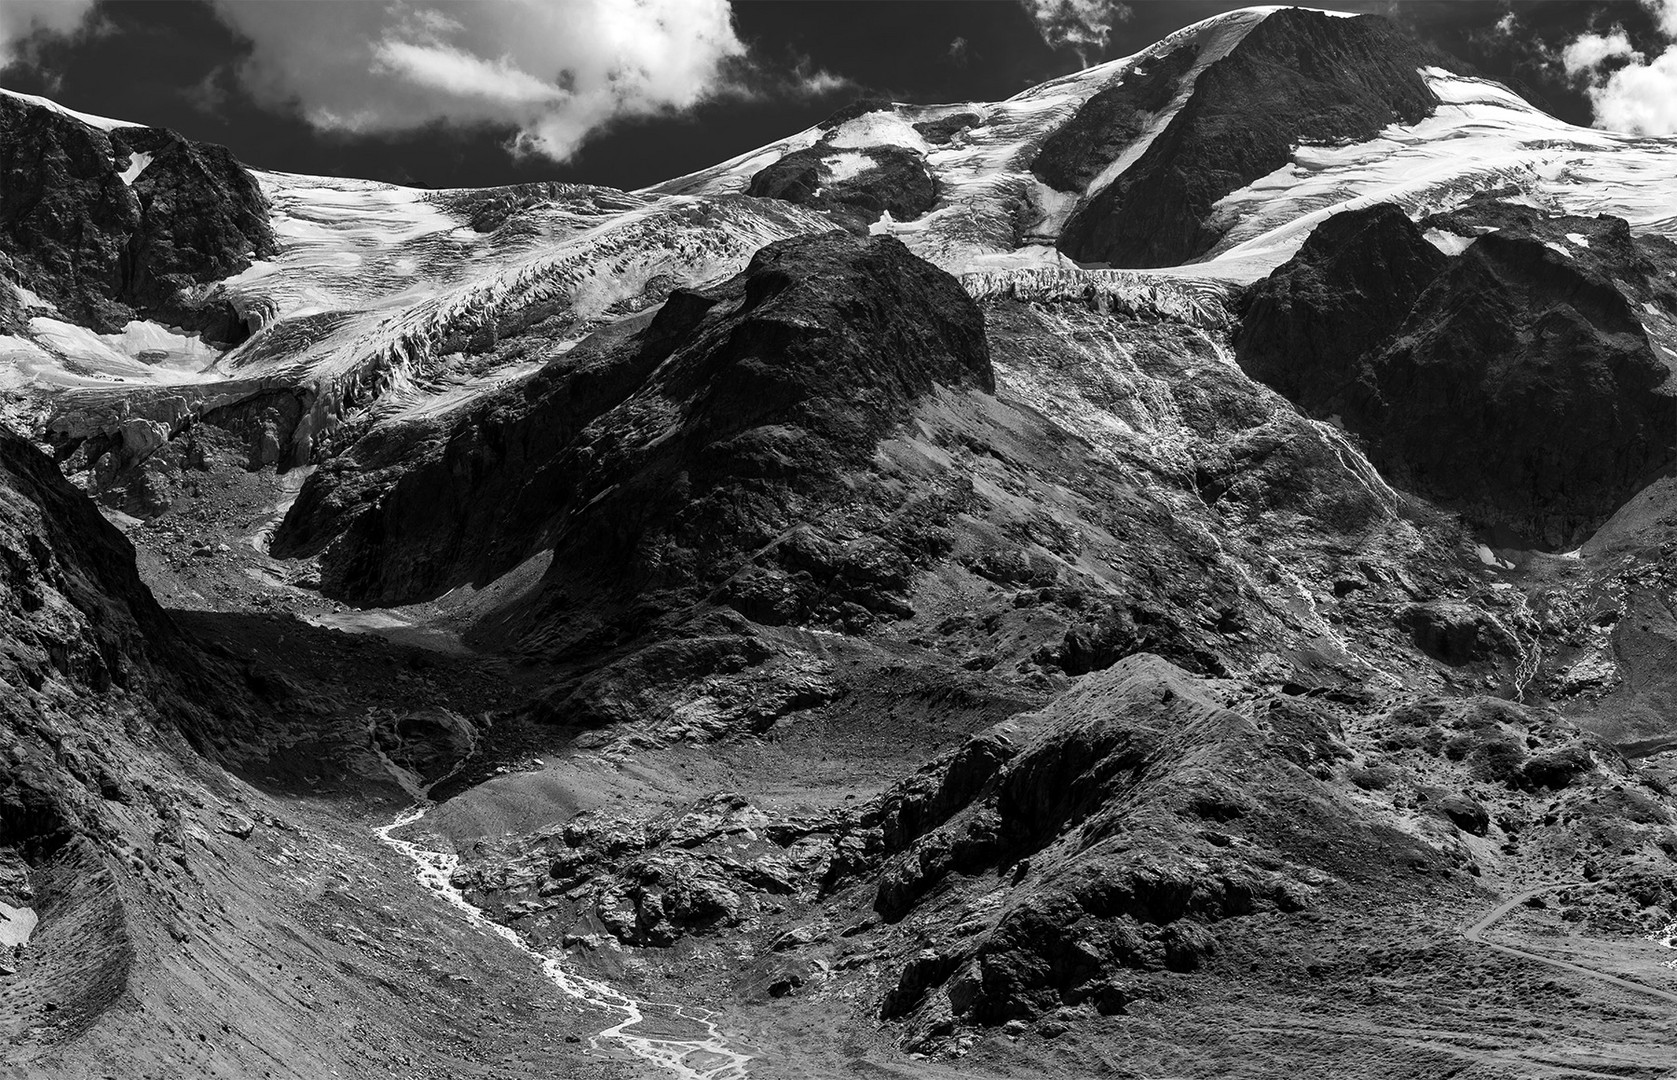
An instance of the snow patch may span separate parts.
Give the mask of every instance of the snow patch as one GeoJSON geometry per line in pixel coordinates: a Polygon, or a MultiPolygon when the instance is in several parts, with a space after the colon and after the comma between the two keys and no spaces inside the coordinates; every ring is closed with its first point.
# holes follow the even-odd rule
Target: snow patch
{"type": "Polygon", "coordinates": [[[1568,233],[1565,238],[1572,244],[1588,249],[1590,245],[1588,238],[1579,233],[1568,233]]]}
{"type": "Polygon", "coordinates": [[[131,185],[144,171],[154,159],[154,154],[136,151],[131,153],[130,164],[128,168],[119,173],[119,177],[125,185],[131,185]]]}
{"type": "Polygon", "coordinates": [[[837,182],[851,179],[864,173],[875,167],[874,160],[864,153],[856,152],[847,152],[827,156],[822,159],[822,163],[828,171],[830,180],[837,182]]]}
{"type": "Polygon", "coordinates": [[[27,339],[0,338],[0,361],[32,383],[73,387],[113,383],[204,383],[219,378],[213,367],[221,352],[203,342],[199,336],[146,321],[131,321],[119,333],[103,335],[60,319],[38,315],[29,320],[27,339]]]}
{"type": "Polygon", "coordinates": [[[1465,236],[1433,228],[1423,233],[1423,238],[1444,254],[1451,256],[1459,255],[1467,249],[1477,237],[1465,236]]]}
{"type": "Polygon", "coordinates": [[[28,907],[15,907],[0,901],[0,947],[11,948],[27,944],[38,922],[38,918],[34,910],[28,907]]]}
{"type": "Polygon", "coordinates": [[[834,148],[864,148],[885,145],[902,146],[925,155],[931,148],[910,122],[893,111],[875,111],[851,119],[832,131],[827,140],[834,148]]]}
{"type": "Polygon", "coordinates": [[[1516,569],[1513,564],[1502,559],[1487,545],[1479,544],[1476,549],[1476,553],[1481,563],[1485,565],[1510,570],[1516,569]]]}

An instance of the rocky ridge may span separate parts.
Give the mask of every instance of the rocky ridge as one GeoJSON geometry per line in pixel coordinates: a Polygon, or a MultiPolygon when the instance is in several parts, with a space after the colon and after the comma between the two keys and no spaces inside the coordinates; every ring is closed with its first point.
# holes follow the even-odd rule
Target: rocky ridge
{"type": "MultiPolygon", "coordinates": [[[[213,286],[256,333],[218,361],[234,380],[76,391],[33,428],[121,514],[131,547],[22,439],[0,443],[8,490],[0,903],[39,908],[35,936],[0,969],[0,1021],[25,1067],[45,1076],[166,1073],[502,1076],[617,1068],[572,1043],[616,1021],[575,1010],[531,960],[423,891],[370,833],[415,797],[441,801],[399,834],[435,853],[465,897],[559,963],[648,1001],[709,1002],[752,1072],[1276,1076],[1330,1061],[1347,1076],[1665,1071],[1666,945],[1677,910],[1670,723],[1677,641],[1667,355],[1670,251],[1636,182],[1604,181],[1590,199],[1627,198],[1623,217],[1578,215],[1538,180],[1479,197],[1474,176],[1376,198],[1288,199],[1406,140],[1397,158],[1515,120],[1579,161],[1659,161],[1660,147],[1547,126],[1378,21],[1285,11],[1233,13],[1127,59],[992,104],[926,108],[863,101],[803,136],[649,193],[561,185],[428,194],[351,181],[257,176],[280,250],[213,286]],[[1274,216],[1297,242],[1250,287],[1216,255],[1274,216]],[[336,309],[297,316],[295,276],[333,253],[309,231],[366,253],[354,276],[317,272],[336,309]],[[1076,267],[1046,253],[1088,234],[1113,261],[1212,259],[1165,273],[1076,267]],[[1173,202],[1166,180],[1210,153],[1235,166],[1173,202]],[[394,304],[412,260],[443,268],[424,302],[394,304]],[[1275,89],[1263,125],[1242,113],[1242,81],[1275,89]]],[[[97,155],[127,132],[59,115],[97,155]]]]}
{"type": "Polygon", "coordinates": [[[1662,237],[1635,237],[1623,219],[1546,216],[1525,208],[1500,228],[1481,223],[1481,215],[1508,217],[1491,202],[1479,202],[1422,224],[1452,227],[1473,238],[1460,255],[1447,259],[1395,207],[1379,206],[1330,218],[1293,259],[1252,290],[1235,349],[1242,366],[1318,416],[1333,416],[1368,442],[1372,458],[1395,483],[1455,505],[1481,525],[1501,527],[1533,547],[1575,548],[1635,493],[1677,462],[1677,386],[1666,351],[1677,301],[1669,282],[1677,249],[1662,237]]]}
{"type": "Polygon", "coordinates": [[[199,287],[234,275],[278,250],[265,197],[256,180],[223,147],[194,143],[164,129],[121,126],[103,130],[70,116],[8,96],[0,98],[0,135],[7,150],[0,158],[4,195],[0,197],[0,227],[9,260],[4,277],[11,283],[34,291],[69,318],[101,332],[117,331],[134,318],[152,318],[201,331],[206,340],[236,346],[252,331],[229,301],[206,296],[199,287]]]}

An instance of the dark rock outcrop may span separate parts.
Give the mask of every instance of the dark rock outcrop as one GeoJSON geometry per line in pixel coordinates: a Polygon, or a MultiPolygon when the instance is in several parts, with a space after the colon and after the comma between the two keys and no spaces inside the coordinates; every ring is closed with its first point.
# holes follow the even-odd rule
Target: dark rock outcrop
{"type": "MultiPolygon", "coordinates": [[[[102,843],[122,827],[110,806],[162,802],[135,747],[178,744],[177,731],[205,748],[214,747],[235,724],[230,692],[212,687],[200,657],[158,605],[137,574],[133,548],[34,446],[0,427],[0,748],[0,864],[27,883],[32,868],[41,894],[46,940],[36,943],[53,963],[56,979],[49,988],[79,1015],[89,1015],[108,1004],[132,960],[102,843]],[[104,948],[96,955],[58,948],[53,919],[74,926],[80,918],[111,924],[104,948]]],[[[41,993],[26,973],[24,984],[9,982],[10,992],[41,993]]],[[[13,1033],[14,1048],[36,1041],[37,1032],[13,1033]]]]}
{"type": "MultiPolygon", "coordinates": [[[[466,580],[490,580],[545,547],[555,550],[552,589],[619,597],[712,587],[741,570],[745,556],[763,547],[777,552],[763,574],[804,574],[810,589],[892,590],[909,571],[889,539],[856,546],[797,531],[848,496],[842,474],[866,461],[877,440],[934,386],[993,387],[981,315],[954,279],[887,239],[862,240],[832,233],[768,245],[734,280],[706,292],[677,291],[654,317],[595,337],[518,389],[473,409],[438,441],[397,431],[360,445],[312,476],[275,538],[275,554],[322,554],[326,588],[352,599],[389,603],[434,595],[466,580]]],[[[915,543],[913,515],[903,520],[902,543],[915,543]]]]}
{"type": "Polygon", "coordinates": [[[1438,101],[1416,69],[1431,65],[1459,68],[1459,63],[1414,40],[1382,17],[1339,18],[1298,8],[1271,13],[1228,54],[1200,74],[1191,97],[1135,164],[1076,211],[1061,234],[1059,247],[1074,259],[1126,267],[1180,265],[1210,251],[1224,232],[1211,217],[1214,204],[1222,197],[1287,164],[1300,142],[1331,143],[1368,140],[1391,123],[1416,123],[1434,111],[1438,101]]]}
{"type": "Polygon", "coordinates": [[[1371,436],[1376,459],[1398,483],[1453,504],[1477,521],[1505,527],[1534,546],[1565,549],[1583,540],[1631,496],[1677,460],[1670,368],[1642,328],[1642,305],[1677,314],[1677,295],[1666,272],[1677,267],[1677,249],[1668,243],[1637,242],[1622,218],[1560,220],[1539,231],[1501,230],[1478,239],[1427,291],[1394,341],[1373,363],[1373,392],[1347,401],[1346,421],[1371,436]],[[1567,240],[1568,233],[1586,238],[1587,247],[1567,240]]]}
{"type": "Polygon", "coordinates": [[[935,119],[916,122],[913,127],[929,143],[935,145],[946,145],[964,130],[982,123],[984,118],[976,112],[958,112],[935,119]]]}
{"type": "Polygon", "coordinates": [[[1362,372],[1360,360],[1392,337],[1419,297],[1445,267],[1447,260],[1395,204],[1378,204],[1333,215],[1315,229],[1293,259],[1252,288],[1246,301],[1234,348],[1241,368],[1314,414],[1325,415],[1362,372]]]}
{"type": "Polygon", "coordinates": [[[1195,679],[1156,656],[1137,655],[1081,682],[1038,715],[1017,718],[943,761],[943,783],[917,777],[860,818],[863,825],[885,813],[883,869],[878,872],[875,908],[889,922],[938,909],[970,877],[1000,870],[1012,886],[995,917],[934,942],[906,961],[881,1004],[885,1020],[912,1016],[915,1030],[945,1029],[947,1015],[985,1026],[1040,1017],[1063,1005],[1090,1004],[1103,1013],[1124,1011],[1133,981],[1151,972],[1192,972],[1218,951],[1218,924],[1260,912],[1289,913],[1307,905],[1311,887],[1278,870],[1264,849],[1298,853],[1334,833],[1353,833],[1377,861],[1413,856],[1418,850],[1398,834],[1358,822],[1280,754],[1250,721],[1218,705],[1195,679]],[[1233,845],[1230,830],[1246,839],[1233,845]]]}
{"type": "Polygon", "coordinates": [[[206,303],[182,294],[185,288],[229,277],[275,249],[266,200],[254,178],[222,147],[191,142],[165,129],[122,127],[108,133],[47,108],[8,97],[0,98],[0,230],[15,279],[59,306],[69,318],[104,332],[116,330],[137,314],[204,332],[208,339],[231,343],[249,335],[241,317],[224,301],[206,303]],[[130,184],[121,178],[136,153],[151,158],[130,184]]]}
{"type": "Polygon", "coordinates": [[[1677,245],[1655,237],[1634,237],[1622,218],[1547,218],[1531,212],[1494,215],[1482,206],[1455,226],[1476,231],[1488,220],[1506,224],[1477,238],[1459,258],[1447,259],[1432,249],[1394,206],[1338,215],[1319,226],[1297,255],[1252,290],[1235,346],[1240,366],[1318,417],[1334,416],[1366,441],[1372,459],[1394,483],[1457,508],[1479,525],[1499,528],[1531,547],[1565,548],[1581,541],[1677,459],[1671,368],[1643,327],[1646,313],[1677,314],[1677,295],[1668,273],[1677,266],[1677,245]]]}
{"type": "Polygon", "coordinates": [[[1489,814],[1481,804],[1466,796],[1450,793],[1434,803],[1434,808],[1449,821],[1469,834],[1484,837],[1489,829],[1489,814]]]}
{"type": "Polygon", "coordinates": [[[823,142],[786,155],[753,176],[746,194],[759,197],[776,198],[829,213],[839,223],[858,229],[875,222],[887,211],[898,222],[918,218],[936,203],[936,184],[920,155],[906,148],[890,145],[840,149],[823,142]],[[837,174],[826,161],[836,155],[864,157],[868,162],[852,175],[837,174]]]}
{"type": "Polygon", "coordinates": [[[1460,666],[1514,653],[1516,648],[1507,631],[1480,611],[1464,603],[1434,602],[1409,605],[1399,613],[1397,624],[1409,633],[1416,646],[1429,656],[1451,666],[1460,666]]]}
{"type": "Polygon", "coordinates": [[[8,492],[0,522],[0,560],[4,570],[7,600],[0,612],[0,679],[10,688],[39,687],[55,674],[96,693],[130,684],[148,666],[150,648],[165,647],[175,636],[172,626],[136,573],[133,547],[100,514],[86,495],[66,482],[51,461],[18,435],[0,428],[0,482],[8,492]]]}
{"type": "Polygon", "coordinates": [[[1058,190],[1080,193],[1144,131],[1155,115],[1167,106],[1179,91],[1181,81],[1197,60],[1199,49],[1185,45],[1148,61],[1143,69],[1130,71],[1120,82],[1097,93],[1082,104],[1070,120],[1056,128],[1041,145],[1030,169],[1038,178],[1058,190]]]}

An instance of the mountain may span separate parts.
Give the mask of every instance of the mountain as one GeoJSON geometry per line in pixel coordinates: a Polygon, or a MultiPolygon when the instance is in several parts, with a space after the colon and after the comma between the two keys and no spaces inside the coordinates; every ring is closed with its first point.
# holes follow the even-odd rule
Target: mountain
{"type": "Polygon", "coordinates": [[[995,102],[928,106],[866,100],[764,149],[636,193],[567,183],[442,192],[249,170],[221,149],[11,93],[0,98],[0,356],[9,375],[0,462],[5,712],[0,713],[0,917],[0,1025],[21,1075],[683,1075],[1659,1075],[1677,1065],[1661,1024],[1677,992],[1666,963],[1677,912],[1677,681],[1676,142],[1568,127],[1381,18],[1257,7],[1198,22],[1143,51],[995,102]]]}

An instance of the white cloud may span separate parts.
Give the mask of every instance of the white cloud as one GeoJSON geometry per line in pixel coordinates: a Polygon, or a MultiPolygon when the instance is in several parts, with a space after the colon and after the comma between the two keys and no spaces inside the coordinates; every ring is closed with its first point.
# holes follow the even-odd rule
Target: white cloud
{"type": "Polygon", "coordinates": [[[81,30],[93,8],[93,0],[4,0],[0,5],[0,68],[17,62],[30,60],[30,44],[43,36],[69,36],[81,30]]]}
{"type": "Polygon", "coordinates": [[[1126,21],[1133,16],[1133,11],[1127,4],[1110,0],[1018,0],[1035,22],[1043,40],[1053,47],[1071,47],[1087,62],[1089,51],[1104,48],[1114,24],[1126,21]]]}
{"type": "Polygon", "coordinates": [[[1603,80],[1590,88],[1595,126],[1609,130],[1651,135],[1677,135],[1677,45],[1673,45],[1651,61],[1634,63],[1614,71],[1603,80]]]}
{"type": "Polygon", "coordinates": [[[835,74],[824,69],[816,69],[812,71],[795,73],[795,88],[802,95],[816,97],[857,88],[857,84],[846,76],[835,74]]]}
{"type": "MultiPolygon", "coordinates": [[[[1672,44],[1652,59],[1634,48],[1622,29],[1616,28],[1607,34],[1585,33],[1573,39],[1562,51],[1561,62],[1570,76],[1588,78],[1594,125],[1603,129],[1649,135],[1677,135],[1677,44],[1672,44]]],[[[1661,34],[1669,40],[1677,40],[1677,0],[1642,0],[1642,5],[1654,19],[1661,34]]]]}
{"type": "Polygon", "coordinates": [[[316,127],[366,134],[407,130],[437,122],[464,125],[500,124],[515,128],[514,149],[564,161],[591,135],[614,120],[685,109],[729,91],[729,72],[747,51],[736,35],[726,0],[481,0],[477,2],[265,2],[214,0],[221,19],[251,42],[252,51],[238,75],[259,102],[295,109],[316,127]]]}
{"type": "Polygon", "coordinates": [[[1574,39],[1562,50],[1561,61],[1568,75],[1575,76],[1594,71],[1609,59],[1628,58],[1642,59],[1641,54],[1636,51],[1622,29],[1616,29],[1608,34],[1586,33],[1574,39]]]}
{"type": "Polygon", "coordinates": [[[1655,18],[1659,26],[1660,31],[1668,38],[1677,38],[1677,0],[1642,0],[1644,6],[1655,18]]]}
{"type": "Polygon", "coordinates": [[[422,88],[458,98],[478,98],[515,108],[524,105],[554,105],[563,101],[567,95],[559,86],[528,74],[504,58],[491,61],[446,45],[425,45],[404,41],[384,40],[375,45],[373,55],[376,68],[407,80],[422,88]]]}

